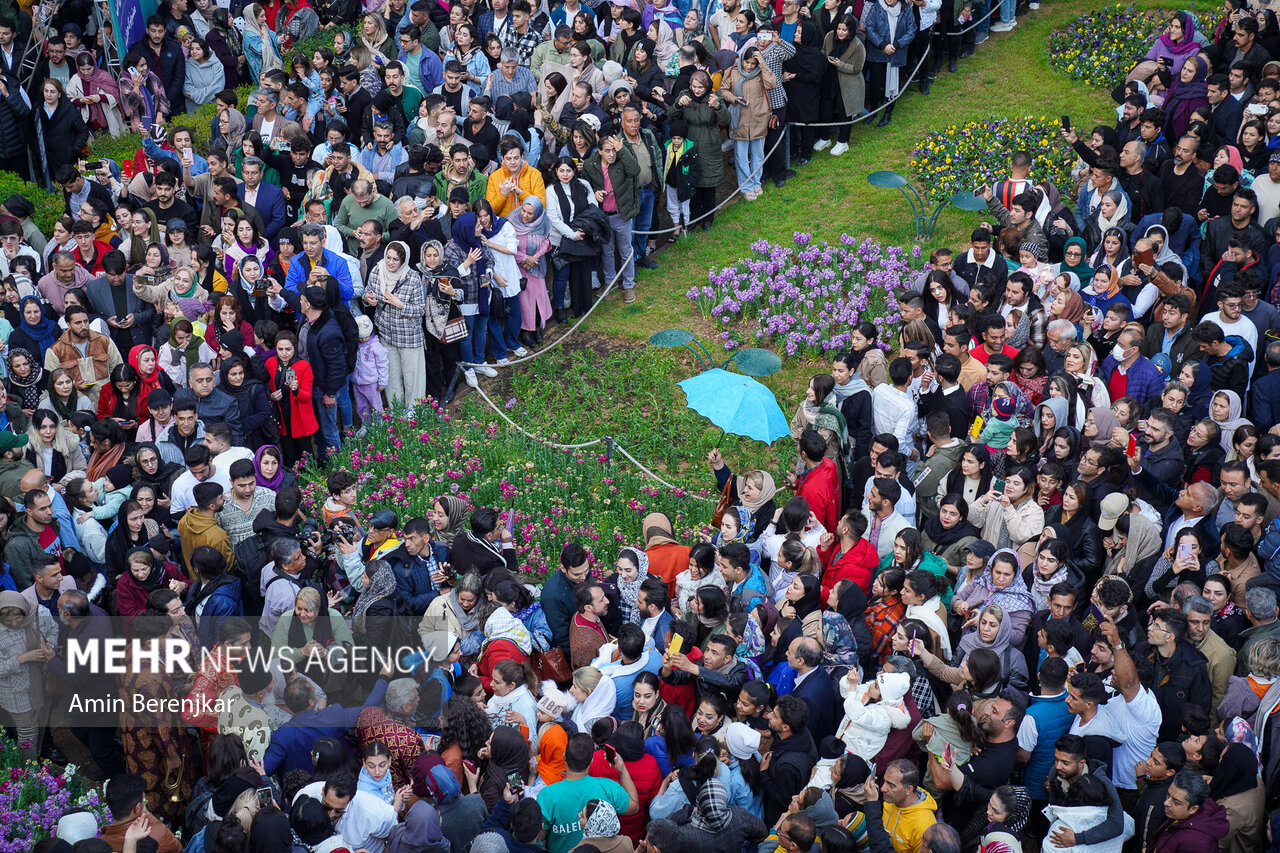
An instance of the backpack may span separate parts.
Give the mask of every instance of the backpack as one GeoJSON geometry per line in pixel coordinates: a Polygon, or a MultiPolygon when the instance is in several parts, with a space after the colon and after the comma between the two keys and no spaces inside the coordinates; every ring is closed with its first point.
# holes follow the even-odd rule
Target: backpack
{"type": "Polygon", "coordinates": [[[263,604],[263,596],[260,591],[262,574],[264,567],[273,562],[263,535],[255,533],[237,544],[233,549],[235,563],[243,575],[245,581],[243,595],[246,605],[260,609],[263,604]]]}
{"type": "Polygon", "coordinates": [[[1276,518],[1266,529],[1262,538],[1257,545],[1257,553],[1264,570],[1274,578],[1280,579],[1280,518],[1276,518]]]}

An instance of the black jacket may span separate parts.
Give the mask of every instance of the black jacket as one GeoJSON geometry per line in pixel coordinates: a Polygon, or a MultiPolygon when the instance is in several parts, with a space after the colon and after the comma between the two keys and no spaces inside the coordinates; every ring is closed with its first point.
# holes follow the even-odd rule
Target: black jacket
{"type": "Polygon", "coordinates": [[[1154,693],[1163,713],[1158,739],[1163,741],[1176,739],[1181,730],[1179,710],[1183,704],[1194,703],[1208,710],[1212,705],[1212,686],[1209,678],[1207,657],[1188,642],[1182,641],[1177,643],[1173,654],[1167,659],[1162,659],[1154,647],[1146,643],[1139,644],[1132,652],[1134,658],[1146,657],[1155,668],[1154,693]]]}
{"type": "Polygon", "coordinates": [[[764,795],[764,821],[772,826],[782,814],[789,809],[791,798],[806,786],[819,757],[815,741],[807,729],[787,738],[774,741],[770,766],[762,772],[764,795]]]}
{"type": "MultiPolygon", "coordinates": [[[[946,394],[938,384],[933,389],[921,395],[918,406],[918,413],[921,419],[934,412],[941,412],[947,415],[950,424],[951,436],[963,440],[968,433],[972,422],[969,411],[967,398],[962,386],[956,386],[956,390],[946,394]]],[[[870,448],[869,439],[867,444],[862,446],[861,454],[866,454],[870,448]]],[[[852,433],[854,422],[848,419],[849,415],[845,412],[847,422],[852,433]]],[[[869,420],[865,428],[870,436],[871,424],[869,420]]],[[[868,403],[867,416],[870,417],[870,404],[868,403]]],[[[859,457],[859,453],[855,453],[855,458],[859,457]]]]}
{"type": "MultiPolygon", "coordinates": [[[[4,81],[10,95],[0,100],[0,158],[8,159],[25,156],[27,149],[27,135],[32,111],[32,106],[15,77],[5,74],[4,81]]],[[[19,51],[15,50],[15,61],[19,51]]]]}
{"type": "Polygon", "coordinates": [[[61,165],[68,164],[75,165],[90,138],[90,133],[81,116],[79,109],[75,107],[64,97],[59,102],[52,116],[47,115],[42,103],[35,111],[45,150],[45,165],[51,181],[61,165]]]}
{"type": "Polygon", "coordinates": [[[1237,138],[1240,126],[1243,119],[1243,105],[1233,97],[1228,94],[1220,104],[1213,108],[1210,117],[1210,129],[1215,145],[1234,143],[1237,138]]]}
{"type": "Polygon", "coordinates": [[[503,548],[501,558],[491,550],[476,542],[469,533],[464,531],[456,537],[450,552],[450,563],[456,571],[464,573],[470,570],[478,571],[482,575],[486,575],[494,569],[504,568],[514,573],[518,571],[518,560],[514,548],[503,548]]]}

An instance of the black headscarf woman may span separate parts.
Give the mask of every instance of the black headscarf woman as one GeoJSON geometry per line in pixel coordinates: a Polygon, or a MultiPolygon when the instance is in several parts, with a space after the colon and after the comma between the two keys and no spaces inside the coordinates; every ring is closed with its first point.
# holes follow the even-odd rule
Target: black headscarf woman
{"type": "Polygon", "coordinates": [[[501,800],[508,775],[512,772],[517,772],[523,782],[528,782],[530,770],[530,749],[528,741],[520,734],[519,730],[508,726],[499,726],[494,730],[489,742],[489,757],[480,782],[479,792],[489,808],[501,800]]]}
{"type": "Polygon", "coordinates": [[[28,350],[17,347],[10,347],[6,360],[9,369],[5,381],[5,386],[11,399],[19,403],[24,410],[29,410],[28,416],[34,412],[45,389],[45,372],[40,362],[28,350]],[[20,365],[22,357],[26,359],[28,368],[25,376],[19,376],[12,367],[16,358],[20,365]]]}
{"type": "Polygon", "coordinates": [[[1229,743],[1221,754],[1219,762],[1210,782],[1210,796],[1220,805],[1224,798],[1250,792],[1259,786],[1257,756],[1246,743],[1229,743]]]}
{"type": "MultiPolygon", "coordinates": [[[[144,485],[152,487],[157,497],[157,510],[161,509],[159,501],[169,499],[172,482],[185,468],[180,464],[164,460],[155,444],[148,442],[136,444],[134,451],[134,465],[135,471],[134,488],[144,485]]],[[[163,516],[168,516],[167,505],[163,510],[163,516]]]]}
{"type": "MultiPolygon", "coordinates": [[[[107,565],[116,571],[123,570],[127,565],[126,557],[134,550],[145,549],[152,536],[159,534],[160,528],[157,522],[143,515],[141,528],[135,536],[128,523],[128,518],[131,513],[143,514],[143,510],[136,500],[125,500],[118,511],[116,525],[107,537],[106,550],[107,565]]],[[[157,560],[151,576],[163,578],[164,572],[162,561],[157,560]]],[[[159,587],[147,587],[149,593],[159,587]]]]}
{"type": "Polygon", "coordinates": [[[940,516],[935,516],[926,520],[922,527],[922,533],[931,540],[935,547],[937,552],[943,552],[957,542],[967,537],[980,537],[980,531],[965,518],[961,518],[959,522],[950,528],[944,526],[940,516]]]}
{"type": "Polygon", "coordinates": [[[847,751],[832,768],[833,787],[833,803],[841,822],[853,813],[863,811],[863,786],[871,775],[869,765],[864,758],[847,751]],[[837,765],[840,772],[836,774],[837,765]]]}

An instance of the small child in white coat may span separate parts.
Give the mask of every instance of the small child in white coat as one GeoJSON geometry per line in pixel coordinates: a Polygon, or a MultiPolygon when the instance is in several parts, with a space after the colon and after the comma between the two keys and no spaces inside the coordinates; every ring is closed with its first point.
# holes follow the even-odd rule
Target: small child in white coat
{"type": "Polygon", "coordinates": [[[381,394],[389,382],[389,359],[388,352],[374,332],[373,323],[369,317],[361,315],[356,318],[356,322],[360,341],[357,352],[357,359],[353,377],[355,388],[355,411],[362,421],[370,411],[381,412],[383,407],[381,394]]]}
{"type": "Polygon", "coordinates": [[[845,716],[838,733],[852,753],[866,757],[876,756],[886,744],[888,733],[893,729],[905,729],[910,723],[910,715],[904,703],[904,698],[910,689],[911,679],[908,674],[879,672],[874,681],[857,684],[858,671],[852,670],[849,677],[840,682],[840,690],[844,700],[845,716]]]}

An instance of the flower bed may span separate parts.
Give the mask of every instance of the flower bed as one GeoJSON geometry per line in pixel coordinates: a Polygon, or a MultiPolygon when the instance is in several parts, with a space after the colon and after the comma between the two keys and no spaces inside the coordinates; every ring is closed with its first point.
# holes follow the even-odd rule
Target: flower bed
{"type": "Polygon", "coordinates": [[[16,743],[0,734],[0,787],[0,853],[26,853],[39,841],[51,836],[60,818],[67,813],[87,810],[94,814],[100,829],[109,823],[106,807],[96,788],[91,787],[77,774],[75,765],[69,765],[59,774],[47,762],[23,764],[16,743]]]}
{"type": "Polygon", "coordinates": [[[1170,9],[1139,10],[1135,7],[1116,4],[1082,16],[1065,28],[1050,34],[1047,45],[1051,61],[1055,68],[1070,77],[1093,87],[1108,90],[1120,83],[1132,68],[1146,53],[1171,15],[1170,9]]]}
{"type": "Polygon", "coordinates": [[[849,348],[852,325],[867,319],[877,327],[882,345],[893,336],[900,321],[896,295],[905,291],[911,276],[919,271],[920,247],[914,246],[908,250],[867,239],[861,242],[845,234],[838,244],[812,242],[811,234],[795,233],[792,246],[761,240],[751,244],[752,256],[709,274],[709,285],[691,288],[685,295],[720,327],[724,349],[770,342],[788,356],[823,357],[849,348]]]}
{"type": "MultiPolygon", "coordinates": [[[[409,518],[429,516],[437,496],[448,493],[464,500],[469,508],[488,506],[504,510],[515,508],[515,542],[523,572],[537,583],[558,567],[560,550],[570,539],[580,542],[589,552],[593,569],[609,573],[618,548],[642,542],[641,521],[647,512],[666,512],[682,541],[690,539],[709,519],[714,504],[691,499],[688,492],[668,489],[641,475],[619,456],[609,465],[604,444],[570,454],[507,431],[496,418],[452,417],[428,402],[409,412],[390,412],[371,424],[361,440],[349,442],[335,464],[355,474],[361,495],[360,514],[365,517],[381,508],[395,509],[402,524],[409,518]]],[[[301,479],[307,514],[315,516],[326,497],[323,473],[307,468],[301,479]]]]}
{"type": "Polygon", "coordinates": [[[1070,197],[1070,170],[1076,156],[1060,136],[1060,118],[1042,115],[1015,119],[1001,118],[950,126],[927,135],[912,154],[911,164],[926,195],[936,202],[946,199],[961,191],[971,191],[976,187],[1007,177],[1009,173],[1009,160],[1014,151],[1025,150],[1033,156],[1032,172],[1037,180],[1048,180],[1070,197]]]}

